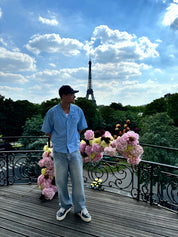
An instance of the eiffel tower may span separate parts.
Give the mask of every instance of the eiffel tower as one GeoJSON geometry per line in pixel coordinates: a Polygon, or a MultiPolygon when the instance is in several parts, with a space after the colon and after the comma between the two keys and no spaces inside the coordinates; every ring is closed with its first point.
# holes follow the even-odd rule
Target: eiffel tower
{"type": "Polygon", "coordinates": [[[89,60],[89,72],[88,81],[88,85],[87,89],[86,98],[89,99],[89,95],[91,95],[92,101],[94,105],[96,105],[96,101],[94,97],[92,86],[92,82],[91,71],[91,63],[92,65],[91,60],[89,60]]]}

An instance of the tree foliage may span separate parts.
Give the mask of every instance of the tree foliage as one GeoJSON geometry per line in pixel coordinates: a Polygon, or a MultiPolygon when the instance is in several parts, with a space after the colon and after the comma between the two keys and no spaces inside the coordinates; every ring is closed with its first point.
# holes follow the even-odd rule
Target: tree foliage
{"type": "MultiPolygon", "coordinates": [[[[174,126],[174,121],[168,116],[166,112],[162,113],[158,113],[153,115],[143,117],[139,124],[140,128],[141,128],[140,137],[140,141],[145,144],[150,144],[167,147],[174,148],[176,148],[178,143],[178,128],[174,126]]],[[[177,152],[167,150],[163,150],[158,148],[148,148],[144,147],[144,152],[143,156],[145,160],[148,160],[156,162],[168,164],[172,165],[176,165],[177,162],[178,164],[178,156],[177,152]]]]}
{"type": "Polygon", "coordinates": [[[19,100],[14,102],[14,101],[10,99],[6,99],[2,96],[0,96],[0,129],[1,129],[0,133],[4,135],[9,136],[21,135],[23,130],[23,128],[22,128],[25,123],[26,119],[30,118],[35,115],[38,114],[39,106],[39,105],[31,103],[26,100],[21,101],[19,100]]]}
{"type": "Polygon", "coordinates": [[[157,113],[166,112],[167,108],[167,103],[165,99],[166,98],[161,98],[154,100],[154,101],[147,105],[146,105],[144,113],[144,115],[151,115],[157,113]]]}
{"type": "MultiPolygon", "coordinates": [[[[133,130],[138,127],[140,130],[140,140],[142,143],[170,147],[177,147],[178,141],[178,102],[178,93],[166,97],[158,99],[145,106],[129,106],[131,105],[124,106],[120,103],[113,103],[109,106],[95,106],[91,101],[81,97],[76,99],[76,103],[84,112],[88,125],[88,129],[96,130],[97,129],[102,129],[107,130],[114,134],[116,124],[121,124],[122,129],[127,119],[131,120],[130,129],[133,130]]],[[[16,136],[20,135],[27,136],[40,136],[45,134],[41,132],[41,128],[45,114],[51,107],[59,103],[61,99],[56,98],[42,102],[41,104],[35,104],[31,103],[26,100],[19,101],[14,101],[10,99],[6,99],[0,95],[0,134],[7,136],[16,136]]],[[[175,152],[152,148],[148,148],[144,147],[144,159],[173,165],[178,163],[177,153],[175,152]]],[[[30,149],[34,148],[37,149],[41,149],[44,144],[44,139],[32,141],[27,140],[21,141],[26,148],[30,149]]]]}
{"type": "Polygon", "coordinates": [[[60,101],[60,99],[58,98],[53,98],[55,99],[48,100],[41,103],[40,108],[40,112],[42,117],[44,117],[47,111],[55,105],[57,105],[60,101]]]}
{"type": "Polygon", "coordinates": [[[96,106],[93,104],[91,100],[86,100],[88,99],[80,97],[76,99],[76,105],[78,105],[83,111],[87,121],[88,127],[88,129],[92,129],[94,130],[100,125],[101,121],[101,116],[100,116],[96,106]]]}
{"type": "Polygon", "coordinates": [[[167,112],[170,117],[174,120],[176,126],[178,126],[178,93],[176,93],[168,97],[167,102],[167,112]]]}
{"type": "MultiPolygon", "coordinates": [[[[44,134],[41,130],[42,124],[43,124],[43,120],[42,116],[39,114],[27,119],[24,126],[23,127],[23,131],[22,136],[33,136],[37,137],[40,136],[44,136],[44,134]]],[[[24,146],[21,148],[26,149],[42,149],[44,145],[47,141],[45,139],[39,138],[30,138],[32,139],[26,138],[22,138],[18,141],[24,146]]]]}

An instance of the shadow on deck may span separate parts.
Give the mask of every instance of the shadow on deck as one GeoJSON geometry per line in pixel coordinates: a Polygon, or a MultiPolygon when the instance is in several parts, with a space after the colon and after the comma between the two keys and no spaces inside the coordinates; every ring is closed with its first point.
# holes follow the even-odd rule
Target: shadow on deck
{"type": "Polygon", "coordinates": [[[84,222],[71,211],[64,220],[60,222],[56,220],[55,216],[58,209],[58,200],[57,195],[52,201],[42,201],[39,199],[41,192],[37,186],[38,185],[13,185],[0,187],[0,237],[14,236],[23,236],[40,237],[44,236],[51,237],[55,236],[86,237],[90,236],[109,237],[117,237],[121,236],[125,237],[130,236],[138,237],[151,236],[167,236],[171,237],[178,236],[178,215],[165,209],[147,204],[142,202],[138,202],[131,198],[121,196],[117,194],[104,191],[98,191],[85,187],[87,207],[92,217],[92,221],[89,224],[84,222]]]}

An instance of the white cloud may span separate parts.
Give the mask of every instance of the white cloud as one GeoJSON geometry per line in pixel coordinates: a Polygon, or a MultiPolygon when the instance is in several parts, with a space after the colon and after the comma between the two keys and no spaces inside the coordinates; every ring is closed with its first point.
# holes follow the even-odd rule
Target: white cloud
{"type": "Polygon", "coordinates": [[[44,24],[50,25],[53,26],[57,26],[58,24],[58,22],[55,18],[51,19],[44,18],[40,16],[39,17],[39,21],[43,23],[44,24]]]}
{"type": "Polygon", "coordinates": [[[0,58],[0,65],[1,71],[6,72],[16,72],[14,73],[25,71],[34,71],[36,68],[35,59],[26,54],[15,51],[16,52],[10,51],[2,47],[0,47],[0,53],[1,51],[0,58]]]}
{"type": "Polygon", "coordinates": [[[2,37],[1,39],[0,37],[0,42],[3,46],[7,46],[7,44],[2,37]]]}
{"type": "Polygon", "coordinates": [[[46,70],[35,73],[29,77],[29,79],[38,81],[39,82],[45,82],[47,83],[52,81],[54,83],[61,83],[73,82],[79,79],[80,80],[84,79],[82,78],[87,78],[88,74],[88,68],[81,67],[79,68],[66,69],[56,70],[46,70]]]}
{"type": "Polygon", "coordinates": [[[49,64],[51,67],[55,67],[57,66],[53,63],[49,63],[49,64]]]}
{"type": "Polygon", "coordinates": [[[122,62],[120,63],[114,63],[100,64],[96,64],[93,68],[93,74],[95,79],[100,81],[103,80],[110,80],[111,78],[115,80],[125,80],[129,78],[136,77],[142,75],[142,71],[145,70],[147,70],[151,68],[152,67],[142,63],[140,64],[139,64],[132,62],[122,62]]]}
{"type": "Polygon", "coordinates": [[[158,57],[160,55],[156,49],[159,42],[153,43],[146,37],[142,37],[138,38],[134,35],[129,34],[126,32],[121,32],[118,30],[112,30],[107,26],[101,25],[96,27],[93,33],[93,38],[92,36],[91,42],[87,42],[85,48],[94,58],[98,63],[119,62],[126,62],[142,60],[148,58],[158,57]]]}
{"type": "Polygon", "coordinates": [[[131,105],[136,106],[147,104],[151,102],[155,99],[162,97],[166,94],[171,92],[172,93],[176,93],[178,89],[178,85],[167,83],[164,84],[158,81],[150,79],[143,83],[137,81],[133,81],[117,82],[115,80],[101,83],[97,82],[95,82],[94,95],[98,105],[104,104],[107,105],[111,104],[113,102],[119,102],[123,104],[124,105],[131,105]],[[104,99],[103,101],[103,97],[104,95],[104,99]]]}
{"type": "Polygon", "coordinates": [[[34,35],[27,45],[26,44],[27,49],[31,51],[36,54],[38,54],[42,52],[52,53],[56,53],[58,52],[62,54],[67,56],[71,56],[76,55],[80,53],[80,50],[83,46],[83,44],[79,41],[75,39],[65,38],[61,38],[59,34],[45,34],[43,35],[34,35]]]}
{"type": "Polygon", "coordinates": [[[176,3],[171,3],[169,7],[168,6],[167,11],[164,17],[163,21],[163,25],[167,26],[171,26],[173,29],[178,30],[178,4],[174,4],[177,3],[178,3],[177,1],[173,1],[176,3]]]}
{"type": "Polygon", "coordinates": [[[24,91],[24,89],[22,88],[16,87],[4,86],[0,86],[0,95],[4,96],[6,98],[13,98],[13,100],[20,99],[27,99],[27,97],[23,96],[23,97],[21,96],[24,91]]]}
{"type": "Polygon", "coordinates": [[[110,42],[113,43],[123,42],[124,46],[127,40],[128,41],[129,41],[136,37],[135,36],[135,35],[128,34],[127,32],[121,32],[118,30],[111,30],[108,26],[104,25],[99,25],[101,26],[97,26],[94,30],[92,40],[95,41],[96,39],[100,39],[101,43],[102,44],[110,42]]]}
{"type": "Polygon", "coordinates": [[[5,83],[3,82],[11,84],[16,83],[24,84],[25,83],[29,81],[23,76],[24,75],[18,74],[6,73],[0,72],[0,79],[1,83],[5,83]]]}

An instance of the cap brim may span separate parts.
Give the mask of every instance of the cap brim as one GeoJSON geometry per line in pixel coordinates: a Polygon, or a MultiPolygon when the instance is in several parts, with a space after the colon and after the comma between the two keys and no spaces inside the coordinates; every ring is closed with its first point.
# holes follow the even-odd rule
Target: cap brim
{"type": "Polygon", "coordinates": [[[78,90],[74,90],[73,93],[78,93],[80,91],[78,90]]]}

